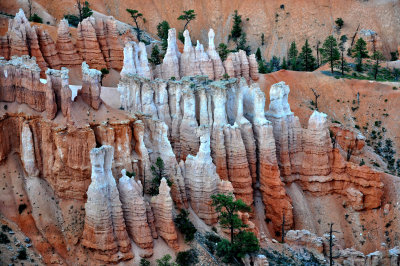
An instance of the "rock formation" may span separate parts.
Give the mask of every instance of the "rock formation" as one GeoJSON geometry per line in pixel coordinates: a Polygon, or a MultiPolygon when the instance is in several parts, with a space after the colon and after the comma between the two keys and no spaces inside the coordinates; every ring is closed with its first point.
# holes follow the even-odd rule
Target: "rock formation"
{"type": "Polygon", "coordinates": [[[168,46],[162,65],[162,78],[166,80],[170,79],[171,78],[180,79],[179,62],[181,55],[178,49],[176,41],[176,30],[174,29],[169,29],[168,32],[168,46]]]}
{"type": "Polygon", "coordinates": [[[212,161],[210,153],[210,137],[208,132],[205,132],[200,138],[200,147],[196,156],[188,155],[183,166],[183,171],[187,188],[188,199],[190,200],[190,204],[195,213],[207,224],[211,225],[217,223],[218,215],[212,205],[211,196],[220,192],[219,191],[218,187],[221,180],[216,172],[216,168],[212,161]]]}
{"type": "Polygon", "coordinates": [[[149,79],[153,79],[153,77],[149,64],[146,50],[145,46],[142,42],[138,45],[134,42],[126,42],[123,51],[124,56],[123,63],[123,67],[121,73],[121,77],[124,77],[128,75],[132,75],[137,74],[141,76],[149,79]]]}
{"type": "Polygon", "coordinates": [[[82,245],[93,250],[96,259],[106,262],[116,262],[133,258],[131,250],[131,245],[127,233],[119,196],[115,180],[111,173],[111,166],[113,158],[113,148],[110,146],[103,146],[100,148],[95,148],[91,150],[90,155],[92,166],[92,181],[87,192],[88,199],[85,205],[86,214],[85,223],[82,239],[82,245]]]}
{"type": "Polygon", "coordinates": [[[159,194],[151,198],[151,205],[154,213],[155,219],[155,223],[157,230],[159,234],[167,243],[170,247],[176,250],[179,248],[178,243],[176,229],[173,220],[172,212],[173,208],[173,202],[170,193],[170,189],[167,183],[165,178],[163,178],[160,185],[159,190],[159,194]]]}
{"type": "Polygon", "coordinates": [[[80,22],[78,26],[77,33],[77,38],[76,47],[80,54],[90,67],[99,70],[106,67],[106,63],[97,37],[95,26],[96,22],[93,17],[89,17],[80,22]]]}
{"type": "Polygon", "coordinates": [[[214,76],[215,80],[221,79],[225,73],[225,70],[221,59],[217,51],[216,50],[214,41],[215,35],[214,30],[210,29],[208,33],[209,43],[207,53],[213,63],[214,72],[214,76]]]}
{"type": "Polygon", "coordinates": [[[58,52],[59,57],[61,61],[62,66],[69,67],[78,66],[82,64],[82,56],[78,53],[76,48],[72,41],[69,29],[68,22],[66,19],[62,19],[59,24],[58,27],[56,47],[58,52]]]}
{"type": "Polygon", "coordinates": [[[95,69],[89,69],[88,63],[87,65],[86,62],[82,62],[82,88],[79,92],[79,95],[81,95],[83,99],[88,105],[97,110],[100,106],[101,102],[100,93],[101,95],[101,87],[100,83],[101,77],[101,72],[95,69]]]}
{"type": "Polygon", "coordinates": [[[39,45],[40,49],[45,61],[47,62],[50,68],[55,69],[60,69],[61,63],[61,61],[58,55],[58,54],[55,43],[54,42],[47,31],[42,29],[43,28],[35,27],[36,33],[38,37],[39,45]]]}
{"type": "Polygon", "coordinates": [[[122,172],[122,176],[119,180],[118,188],[119,190],[119,194],[122,205],[126,227],[129,235],[139,247],[147,250],[148,254],[145,254],[151,256],[153,252],[152,250],[153,246],[153,239],[150,228],[148,223],[147,214],[146,204],[142,195],[143,191],[143,188],[140,181],[135,181],[134,178],[130,178],[126,176],[126,172],[125,168],[122,172]]]}
{"type": "Polygon", "coordinates": [[[39,44],[38,37],[36,31],[36,27],[31,27],[29,22],[21,8],[13,19],[9,21],[7,36],[9,45],[9,55],[5,58],[10,58],[13,56],[17,56],[28,55],[36,58],[37,63],[42,70],[46,69],[48,65],[43,57],[39,44]]]}
{"type": "Polygon", "coordinates": [[[54,118],[57,110],[57,107],[54,92],[50,84],[47,84],[47,80],[40,79],[40,73],[41,71],[34,59],[30,59],[29,56],[23,56],[21,57],[13,57],[10,61],[0,60],[0,101],[24,103],[31,107],[33,109],[39,112],[47,111],[47,116],[50,120],[54,118]]]}

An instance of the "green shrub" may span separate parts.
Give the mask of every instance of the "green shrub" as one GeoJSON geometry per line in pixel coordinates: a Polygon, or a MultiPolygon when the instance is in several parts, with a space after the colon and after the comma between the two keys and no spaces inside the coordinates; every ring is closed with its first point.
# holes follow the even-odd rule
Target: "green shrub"
{"type": "Polygon", "coordinates": [[[66,14],[68,15],[64,15],[64,17],[68,22],[70,26],[77,27],[79,23],[80,22],[79,17],[76,16],[71,14],[66,14]]]}
{"type": "Polygon", "coordinates": [[[32,15],[29,19],[29,21],[35,22],[38,23],[43,23],[43,19],[38,15],[36,13],[32,15]]]}
{"type": "Polygon", "coordinates": [[[176,261],[180,266],[188,266],[193,265],[199,262],[198,256],[197,252],[193,249],[191,249],[186,251],[180,252],[177,254],[176,261]]]}
{"type": "Polygon", "coordinates": [[[21,260],[25,260],[27,259],[27,255],[26,248],[22,246],[18,251],[17,258],[21,260]]]}
{"type": "Polygon", "coordinates": [[[7,232],[11,231],[11,228],[10,227],[6,225],[2,225],[1,227],[3,232],[7,232]]]}
{"type": "Polygon", "coordinates": [[[177,266],[177,264],[173,262],[170,262],[170,261],[172,258],[170,254],[168,254],[164,255],[161,259],[158,259],[156,260],[157,266],[177,266]]]}
{"type": "Polygon", "coordinates": [[[218,235],[211,233],[207,233],[205,237],[206,238],[205,243],[208,249],[211,254],[214,254],[218,243],[222,240],[221,239],[218,235]]]}
{"type": "Polygon", "coordinates": [[[189,212],[183,209],[182,209],[180,213],[174,220],[175,223],[178,228],[184,236],[186,242],[192,241],[194,239],[194,235],[197,231],[197,230],[193,224],[188,218],[189,214],[189,212]]]}
{"type": "Polygon", "coordinates": [[[159,157],[158,157],[155,164],[151,166],[151,170],[152,172],[153,178],[151,182],[151,187],[149,193],[150,195],[154,196],[159,194],[159,188],[162,178],[165,178],[167,182],[168,186],[172,187],[172,182],[169,178],[165,173],[164,168],[164,164],[163,160],[159,157]]]}
{"type": "Polygon", "coordinates": [[[6,244],[10,243],[10,241],[7,235],[2,232],[0,232],[0,244],[6,244]]]}
{"type": "Polygon", "coordinates": [[[139,265],[142,266],[150,266],[150,262],[144,258],[141,258],[140,263],[139,265]]]}
{"type": "Polygon", "coordinates": [[[365,165],[365,161],[362,159],[359,164],[361,166],[365,165]]]}

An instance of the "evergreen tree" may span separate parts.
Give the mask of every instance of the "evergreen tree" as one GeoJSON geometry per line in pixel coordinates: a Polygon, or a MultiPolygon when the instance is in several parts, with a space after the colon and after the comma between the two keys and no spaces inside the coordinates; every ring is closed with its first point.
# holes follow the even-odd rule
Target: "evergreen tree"
{"type": "Polygon", "coordinates": [[[219,212],[219,222],[223,228],[230,228],[231,238],[231,242],[223,238],[217,245],[217,255],[223,257],[223,261],[228,263],[233,261],[236,258],[243,258],[246,254],[255,252],[259,250],[259,243],[254,233],[240,230],[246,226],[239,217],[237,213],[239,211],[251,211],[251,208],[245,204],[242,200],[234,200],[233,195],[217,194],[211,196],[212,201],[212,205],[216,207],[216,211],[219,212]],[[238,232],[235,236],[235,231],[240,231],[238,232]]]}
{"type": "Polygon", "coordinates": [[[267,68],[264,60],[260,60],[259,62],[258,60],[258,70],[260,74],[264,74],[268,73],[268,69],[267,68]]]}
{"type": "Polygon", "coordinates": [[[217,49],[217,50],[222,61],[225,61],[230,51],[228,49],[227,45],[223,43],[220,43],[217,49]]]}
{"type": "Polygon", "coordinates": [[[330,64],[331,69],[331,73],[333,73],[333,68],[336,63],[340,58],[340,56],[336,39],[331,35],[332,36],[328,36],[328,37],[323,44],[322,48],[320,49],[322,57],[324,62],[329,62],[330,64]]]}
{"type": "Polygon", "coordinates": [[[342,18],[337,18],[335,21],[335,22],[337,25],[339,29],[340,30],[344,24],[344,22],[342,18]]]}
{"type": "Polygon", "coordinates": [[[359,38],[356,43],[354,49],[352,50],[352,54],[355,59],[356,57],[357,63],[356,67],[357,71],[362,71],[362,59],[364,58],[368,58],[369,56],[368,57],[367,45],[364,39],[363,38],[359,38]]]}
{"type": "Polygon", "coordinates": [[[242,50],[246,52],[246,55],[250,55],[251,50],[250,46],[247,45],[247,41],[246,34],[244,31],[238,41],[236,51],[242,50]]]}
{"type": "Polygon", "coordinates": [[[161,64],[160,53],[158,46],[159,45],[154,45],[152,49],[151,56],[149,59],[149,61],[155,65],[159,65],[161,64]]]}
{"type": "Polygon", "coordinates": [[[90,5],[87,1],[83,2],[81,1],[83,0],[76,0],[76,6],[78,10],[79,16],[79,21],[82,22],[83,20],[84,19],[90,17],[93,13],[94,12],[90,9],[90,5]]]}
{"type": "Polygon", "coordinates": [[[172,186],[172,181],[170,181],[168,176],[165,175],[164,168],[164,163],[163,161],[159,156],[156,161],[156,164],[151,166],[151,170],[153,177],[152,182],[152,186],[150,189],[150,190],[149,194],[153,196],[159,194],[159,188],[162,178],[165,178],[169,186],[172,186]]]}
{"type": "Polygon", "coordinates": [[[293,70],[297,70],[297,60],[298,52],[295,41],[293,41],[290,46],[288,54],[288,61],[289,69],[293,70]]]}
{"type": "Polygon", "coordinates": [[[136,26],[135,30],[136,30],[138,42],[142,41],[141,40],[141,30],[139,26],[139,21],[141,18],[144,23],[145,23],[146,20],[145,19],[143,16],[144,15],[137,10],[127,9],[125,10],[130,14],[136,26]]]}
{"type": "Polygon", "coordinates": [[[233,24],[231,32],[229,38],[233,40],[236,44],[237,43],[243,32],[241,24],[242,22],[241,15],[238,15],[238,11],[236,10],[234,11],[233,20],[233,24]]]}
{"type": "Polygon", "coordinates": [[[347,68],[347,63],[344,58],[345,47],[344,46],[348,39],[346,35],[342,35],[340,38],[339,48],[341,53],[340,63],[340,67],[339,67],[341,71],[342,75],[343,76],[344,76],[344,72],[347,71],[348,67],[347,68]]]}
{"type": "Polygon", "coordinates": [[[255,54],[256,60],[258,61],[262,60],[262,57],[260,48],[257,48],[257,50],[255,54]]]}
{"type": "Polygon", "coordinates": [[[309,45],[307,38],[306,41],[303,47],[302,46],[302,51],[299,56],[299,62],[302,70],[305,71],[313,71],[315,68],[315,59],[312,54],[312,50],[310,46],[309,45]]]}
{"type": "Polygon", "coordinates": [[[280,70],[280,58],[279,58],[275,56],[273,56],[269,63],[270,68],[270,72],[275,72],[280,70]]]}
{"type": "Polygon", "coordinates": [[[385,60],[385,59],[383,55],[380,51],[375,51],[372,56],[372,58],[375,62],[374,67],[373,65],[374,77],[375,81],[377,78],[378,73],[379,69],[379,65],[381,61],[385,60]]]}
{"type": "Polygon", "coordinates": [[[287,70],[288,68],[287,62],[286,61],[286,57],[283,58],[283,59],[281,68],[287,70]]]}
{"type": "Polygon", "coordinates": [[[186,22],[183,29],[183,33],[186,29],[186,28],[190,22],[196,18],[196,14],[194,10],[185,10],[182,15],[181,15],[176,19],[181,20],[185,20],[186,22]]]}
{"type": "Polygon", "coordinates": [[[170,28],[169,23],[165,20],[161,22],[157,25],[157,36],[161,39],[162,43],[161,45],[162,49],[165,52],[167,50],[168,42],[168,31],[170,28]]]}

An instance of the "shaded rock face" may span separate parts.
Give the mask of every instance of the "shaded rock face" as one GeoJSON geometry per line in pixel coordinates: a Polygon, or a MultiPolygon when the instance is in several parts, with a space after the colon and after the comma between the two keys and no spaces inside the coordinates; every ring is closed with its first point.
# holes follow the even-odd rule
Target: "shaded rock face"
{"type": "Polygon", "coordinates": [[[133,258],[131,247],[123,215],[122,206],[120,199],[119,194],[115,180],[111,172],[111,167],[114,151],[111,146],[103,146],[100,148],[91,149],[90,156],[92,167],[92,181],[88,189],[87,194],[88,199],[85,205],[86,216],[85,217],[85,224],[82,239],[82,245],[92,250],[96,259],[106,262],[116,262],[133,258]]]}
{"type": "Polygon", "coordinates": [[[173,202],[170,193],[170,189],[167,183],[165,178],[163,178],[160,185],[159,190],[159,194],[151,198],[151,206],[153,210],[155,219],[155,225],[159,234],[167,243],[170,247],[176,250],[179,248],[178,243],[176,229],[173,220],[172,212],[173,208],[173,202]]]}

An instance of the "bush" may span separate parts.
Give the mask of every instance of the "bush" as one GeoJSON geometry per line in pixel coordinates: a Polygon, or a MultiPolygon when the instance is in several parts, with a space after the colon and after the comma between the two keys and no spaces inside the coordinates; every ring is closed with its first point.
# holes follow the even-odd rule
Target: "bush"
{"type": "Polygon", "coordinates": [[[25,260],[27,259],[27,255],[26,248],[22,246],[21,249],[18,250],[17,258],[21,260],[25,260]]]}
{"type": "Polygon", "coordinates": [[[359,164],[361,166],[365,165],[365,161],[362,159],[359,164]]]}
{"type": "Polygon", "coordinates": [[[193,249],[191,249],[186,251],[180,252],[177,254],[176,261],[180,266],[188,266],[193,265],[199,262],[198,256],[197,252],[193,249]]]}
{"type": "Polygon", "coordinates": [[[43,23],[43,19],[35,13],[36,14],[34,14],[29,18],[29,22],[30,21],[38,23],[43,23]]]}
{"type": "Polygon", "coordinates": [[[0,232],[0,244],[6,244],[10,243],[10,241],[7,235],[2,232],[0,232]]]}
{"type": "Polygon", "coordinates": [[[188,218],[189,212],[183,209],[182,209],[180,213],[174,220],[175,223],[184,236],[186,242],[192,241],[194,239],[194,235],[197,231],[197,230],[193,224],[188,218]]]}
{"type": "Polygon", "coordinates": [[[18,210],[19,214],[23,214],[22,213],[27,207],[27,205],[23,203],[24,204],[20,204],[18,207],[18,210]]]}
{"type": "Polygon", "coordinates": [[[225,61],[230,51],[228,49],[227,45],[223,43],[220,43],[217,49],[219,55],[222,61],[225,61]]]}
{"type": "Polygon", "coordinates": [[[234,258],[243,258],[247,254],[256,253],[259,249],[259,243],[257,237],[251,232],[245,231],[241,231],[235,236],[235,240],[232,245],[228,240],[224,239],[218,243],[217,248],[217,255],[223,258],[223,261],[227,263],[234,261],[234,258]]]}
{"type": "Polygon", "coordinates": [[[77,27],[80,21],[79,22],[79,17],[76,16],[71,14],[66,14],[68,15],[64,15],[64,17],[68,22],[70,26],[77,27]]]}
{"type": "Polygon", "coordinates": [[[208,249],[211,254],[214,254],[218,243],[222,240],[221,239],[218,235],[210,233],[207,233],[205,237],[206,238],[205,243],[208,249]]]}
{"type": "Polygon", "coordinates": [[[1,227],[3,232],[7,232],[11,231],[11,228],[6,225],[2,225],[1,227]]]}
{"type": "Polygon", "coordinates": [[[161,259],[157,259],[156,262],[157,262],[157,266],[178,266],[174,263],[169,261],[172,259],[172,258],[170,254],[168,254],[164,255],[161,259]]]}
{"type": "Polygon", "coordinates": [[[141,258],[140,263],[139,265],[142,266],[150,266],[150,262],[144,258],[141,258]]]}
{"type": "Polygon", "coordinates": [[[344,24],[344,22],[342,18],[337,18],[335,21],[335,22],[339,29],[341,29],[344,24]]]}

